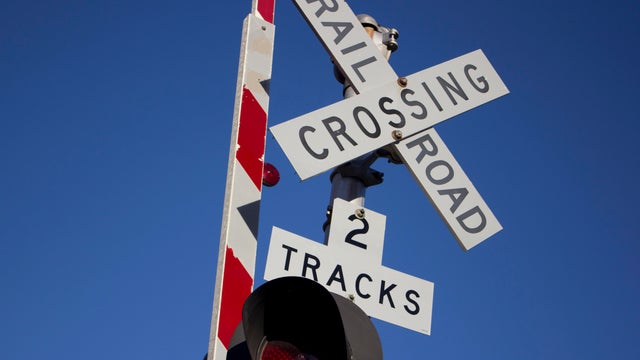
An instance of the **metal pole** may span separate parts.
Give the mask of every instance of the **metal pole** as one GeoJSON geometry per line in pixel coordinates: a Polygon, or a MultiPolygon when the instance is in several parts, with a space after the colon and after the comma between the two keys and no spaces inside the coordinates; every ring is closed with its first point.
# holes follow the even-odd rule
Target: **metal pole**
{"type": "MultiPolygon", "coordinates": [[[[385,151],[377,151],[362,156],[334,169],[330,176],[331,188],[329,203],[327,210],[327,220],[323,226],[325,234],[325,244],[327,243],[333,202],[336,198],[340,198],[358,206],[364,208],[366,188],[383,182],[383,173],[369,168],[378,157],[387,157],[391,162],[401,163],[393,153],[385,151]]],[[[397,39],[398,34],[397,30],[381,27],[374,18],[365,14],[357,16],[359,20],[382,54],[388,60],[392,52],[398,49],[397,39]]],[[[343,95],[345,99],[357,95],[357,92],[336,66],[334,66],[334,74],[337,80],[344,84],[343,95]]]]}

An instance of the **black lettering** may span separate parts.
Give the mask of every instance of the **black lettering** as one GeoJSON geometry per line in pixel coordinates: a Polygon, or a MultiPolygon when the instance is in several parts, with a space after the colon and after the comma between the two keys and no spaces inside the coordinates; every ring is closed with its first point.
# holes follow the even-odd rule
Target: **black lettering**
{"type": "Polygon", "coordinates": [[[452,201],[452,205],[450,208],[451,213],[453,214],[463,202],[469,191],[465,188],[455,188],[457,189],[438,190],[439,195],[448,195],[452,201]]]}
{"type": "Polygon", "coordinates": [[[307,141],[305,135],[307,132],[311,132],[311,133],[315,132],[315,128],[314,128],[310,126],[303,126],[299,131],[299,137],[302,144],[306,151],[312,156],[317,159],[321,160],[327,157],[328,155],[328,149],[324,148],[321,153],[316,153],[316,152],[312,150],[307,141]]]}
{"type": "Polygon", "coordinates": [[[335,268],[330,277],[326,285],[331,287],[332,282],[335,281],[339,282],[341,285],[342,291],[346,291],[346,287],[344,279],[344,277],[341,265],[337,264],[335,268]]]}
{"type": "Polygon", "coordinates": [[[353,28],[354,27],[352,23],[348,22],[322,22],[322,25],[326,27],[328,26],[333,28],[337,35],[337,37],[333,40],[336,45],[340,43],[344,38],[353,28]]]}
{"type": "Polygon", "coordinates": [[[340,118],[333,116],[322,120],[325,127],[329,133],[340,150],[344,152],[344,148],[338,139],[338,136],[342,136],[348,140],[353,146],[357,146],[357,144],[345,131],[346,127],[344,123],[340,118]],[[332,129],[330,123],[338,123],[338,129],[332,129]]]}
{"type": "Polygon", "coordinates": [[[337,0],[306,0],[307,4],[310,4],[316,2],[320,2],[321,6],[315,13],[316,17],[320,17],[326,11],[334,12],[338,10],[339,6],[336,1],[337,0]],[[328,4],[328,2],[330,3],[332,4],[328,4]]]}
{"type": "Polygon", "coordinates": [[[416,146],[419,146],[421,150],[416,158],[416,162],[419,163],[423,160],[426,155],[434,156],[438,153],[438,149],[430,134],[426,134],[408,143],[407,144],[407,148],[410,149],[416,146]],[[430,148],[425,147],[425,143],[430,143],[430,148]]]}
{"type": "Polygon", "coordinates": [[[449,83],[441,77],[439,76],[436,78],[454,105],[458,105],[456,99],[452,96],[451,91],[452,91],[465,100],[469,100],[467,96],[451,72],[447,72],[450,78],[454,85],[449,83]]]}
{"type": "Polygon", "coordinates": [[[376,138],[380,136],[381,130],[379,125],[373,114],[367,109],[361,106],[357,106],[353,111],[353,116],[356,123],[362,132],[366,135],[371,138],[376,138]],[[360,113],[365,113],[372,123],[374,127],[373,132],[369,132],[363,125],[360,118],[360,113]]]}
{"type": "Polygon", "coordinates": [[[452,167],[446,161],[442,160],[436,160],[428,165],[426,169],[426,174],[429,181],[436,185],[440,185],[448,183],[453,177],[454,173],[452,167]],[[432,174],[434,169],[439,166],[444,166],[447,170],[447,175],[440,179],[436,179],[432,174]]]}
{"type": "Polygon", "coordinates": [[[363,60],[352,65],[351,66],[352,68],[356,73],[361,82],[366,82],[366,80],[361,73],[359,69],[364,66],[374,62],[378,60],[374,57],[370,57],[368,58],[363,60]]]}
{"type": "Polygon", "coordinates": [[[341,53],[345,55],[357,50],[363,48],[367,46],[365,42],[361,42],[343,49],[342,51],[341,49],[341,53]]]}
{"type": "Polygon", "coordinates": [[[440,112],[444,110],[428,86],[425,82],[422,82],[422,85],[424,89],[427,93],[434,104],[440,112]]]}
{"type": "Polygon", "coordinates": [[[391,294],[391,290],[393,290],[397,285],[392,283],[389,287],[385,287],[386,284],[384,280],[381,280],[381,285],[379,299],[379,304],[383,304],[385,295],[388,299],[391,307],[395,309],[395,307],[391,294]]]}
{"type": "Polygon", "coordinates": [[[364,278],[368,279],[369,283],[373,281],[371,277],[364,273],[362,273],[357,276],[356,280],[355,285],[356,292],[361,298],[366,299],[371,297],[371,295],[367,293],[368,294],[363,293],[360,289],[360,283],[363,278],[364,278]]]}
{"type": "Polygon", "coordinates": [[[413,304],[415,308],[414,309],[410,309],[407,305],[404,305],[405,312],[406,311],[411,315],[416,315],[420,312],[420,308],[418,302],[414,299],[411,298],[411,294],[417,298],[421,297],[420,296],[418,292],[414,290],[408,290],[405,294],[405,296],[406,300],[413,304]]]}
{"type": "Polygon", "coordinates": [[[393,103],[393,99],[386,97],[382,97],[379,101],[379,107],[384,114],[391,115],[395,115],[399,117],[399,121],[400,122],[396,123],[389,121],[388,124],[395,128],[401,128],[405,126],[406,120],[403,114],[399,110],[395,109],[388,109],[384,106],[387,104],[393,103]]]}
{"type": "Polygon", "coordinates": [[[355,215],[352,214],[347,218],[351,221],[358,220],[363,223],[363,227],[360,229],[355,229],[348,233],[344,241],[350,244],[361,248],[367,250],[367,245],[358,241],[352,239],[355,235],[364,234],[368,233],[369,227],[368,221],[364,218],[359,218],[355,215]]]}
{"type": "Polygon", "coordinates": [[[286,271],[290,270],[289,269],[290,261],[292,252],[297,252],[297,249],[290,247],[284,244],[281,246],[287,250],[287,252],[284,269],[286,271]]]}
{"type": "Polygon", "coordinates": [[[307,269],[311,269],[311,270],[313,274],[313,280],[317,282],[318,280],[317,274],[316,271],[320,266],[320,260],[316,256],[306,253],[305,254],[304,262],[302,272],[302,277],[306,277],[307,269]],[[311,263],[310,260],[314,260],[314,264],[311,263]]]}
{"type": "Polygon", "coordinates": [[[470,233],[478,233],[484,229],[486,225],[486,217],[477,205],[475,207],[467,211],[456,218],[457,220],[464,230],[470,233]],[[478,226],[474,227],[470,227],[464,222],[469,218],[476,213],[480,218],[480,222],[478,226]]]}
{"type": "Polygon", "coordinates": [[[404,103],[408,106],[417,106],[421,109],[421,113],[416,113],[414,112],[410,114],[416,119],[421,120],[426,118],[427,116],[427,110],[425,106],[420,102],[415,100],[410,100],[407,98],[407,94],[413,95],[416,93],[412,90],[406,88],[401,91],[401,97],[404,103]]]}
{"type": "Polygon", "coordinates": [[[484,76],[481,76],[477,78],[476,79],[479,83],[483,85],[483,87],[479,87],[476,82],[472,79],[470,75],[469,70],[477,70],[477,67],[471,64],[469,64],[465,66],[464,71],[467,78],[469,82],[475,89],[481,93],[485,93],[489,91],[489,84],[486,80],[484,76]]]}

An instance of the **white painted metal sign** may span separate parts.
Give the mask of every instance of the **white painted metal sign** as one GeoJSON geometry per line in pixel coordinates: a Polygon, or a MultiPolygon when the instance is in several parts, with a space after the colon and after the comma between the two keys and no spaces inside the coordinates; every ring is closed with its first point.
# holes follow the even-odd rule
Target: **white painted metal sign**
{"type": "Polygon", "coordinates": [[[427,129],[438,123],[507,94],[508,90],[480,49],[470,53],[414,74],[408,77],[406,86],[400,86],[396,80],[382,86],[272,127],[271,131],[301,178],[305,179],[323,172],[350,160],[396,141],[392,135],[399,130],[406,137],[427,129]]]}
{"type": "Polygon", "coordinates": [[[333,203],[331,215],[331,222],[327,242],[336,253],[357,258],[363,261],[370,259],[374,262],[381,263],[383,251],[384,239],[386,224],[386,216],[376,212],[362,208],[354,204],[339,198],[335,198],[333,203]]]}
{"type": "Polygon", "coordinates": [[[334,203],[334,211],[338,210],[332,217],[331,232],[327,246],[275,227],[273,227],[264,278],[268,280],[286,276],[297,276],[311,279],[325,286],[328,290],[351,299],[370,316],[425,334],[430,334],[434,283],[382,266],[382,241],[384,237],[384,225],[385,217],[366,209],[363,217],[350,217],[356,213],[349,203],[340,200],[339,204],[334,203]]]}
{"type": "Polygon", "coordinates": [[[364,31],[361,24],[346,2],[339,0],[293,0],[297,7],[326,49],[332,56],[336,64],[355,87],[357,89],[365,85],[369,88],[376,87],[390,81],[396,80],[394,76],[389,77],[393,72],[388,62],[364,31]]]}
{"type": "Polygon", "coordinates": [[[414,177],[448,226],[450,230],[464,250],[468,250],[488,238],[503,228],[457,162],[448,160],[454,158],[435,130],[430,129],[395,145],[397,150],[414,177]]]}

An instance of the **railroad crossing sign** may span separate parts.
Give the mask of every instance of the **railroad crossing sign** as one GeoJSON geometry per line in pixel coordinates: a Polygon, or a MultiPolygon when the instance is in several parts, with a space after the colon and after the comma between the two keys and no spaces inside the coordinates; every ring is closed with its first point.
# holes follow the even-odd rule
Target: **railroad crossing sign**
{"type": "Polygon", "coordinates": [[[293,0],[334,61],[359,95],[274,126],[270,130],[300,176],[303,180],[386,145],[391,144],[438,211],[463,249],[468,250],[502,229],[500,224],[432,126],[456,115],[507,94],[508,90],[480,49],[404,78],[398,77],[365,31],[348,5],[343,0],[293,0]]]}
{"type": "Polygon", "coordinates": [[[265,279],[269,280],[286,276],[297,276],[311,279],[325,286],[328,290],[351,299],[370,316],[425,334],[430,335],[434,284],[401,272],[382,266],[382,254],[386,216],[359,207],[336,197],[333,206],[332,222],[327,246],[273,226],[265,271],[265,279]]]}
{"type": "Polygon", "coordinates": [[[480,49],[404,78],[401,84],[395,79],[377,88],[271,127],[271,131],[301,178],[306,179],[401,139],[425,130],[443,121],[508,93],[507,89],[480,49]]]}

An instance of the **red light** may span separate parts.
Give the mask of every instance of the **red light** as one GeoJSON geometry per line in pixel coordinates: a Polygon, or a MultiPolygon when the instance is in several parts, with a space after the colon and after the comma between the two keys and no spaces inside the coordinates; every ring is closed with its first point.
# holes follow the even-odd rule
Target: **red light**
{"type": "Polygon", "coordinates": [[[263,179],[262,181],[263,185],[270,187],[274,186],[278,183],[280,179],[280,175],[276,167],[269,163],[265,163],[264,165],[263,174],[263,179]]]}
{"type": "Polygon", "coordinates": [[[267,342],[263,347],[259,354],[258,358],[261,360],[318,360],[315,356],[307,354],[302,353],[297,347],[289,343],[280,341],[274,341],[272,342],[267,342]]]}

